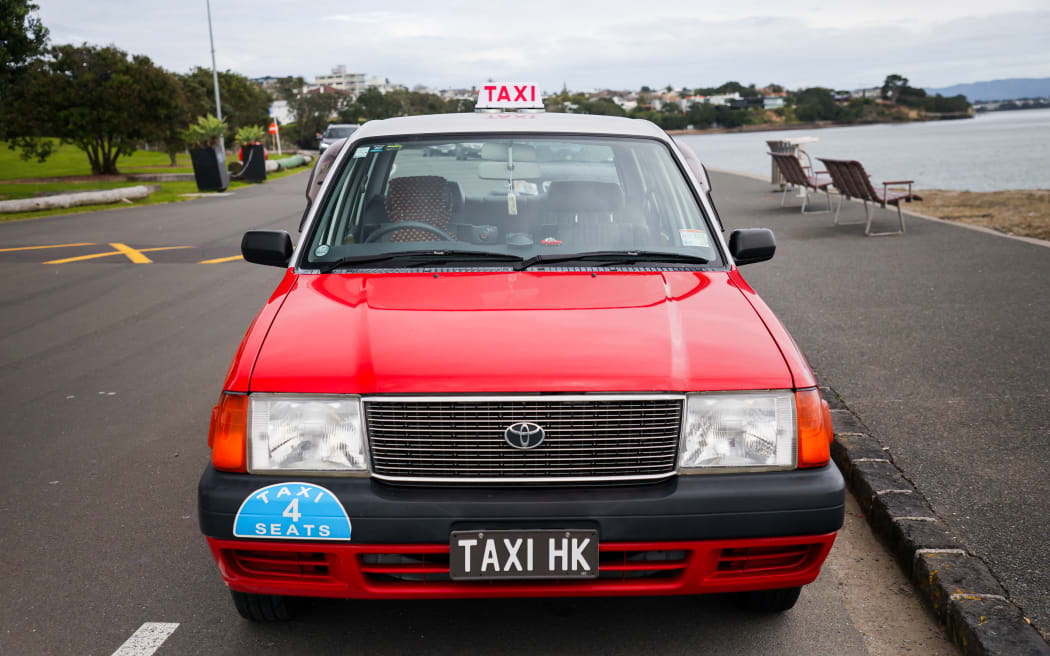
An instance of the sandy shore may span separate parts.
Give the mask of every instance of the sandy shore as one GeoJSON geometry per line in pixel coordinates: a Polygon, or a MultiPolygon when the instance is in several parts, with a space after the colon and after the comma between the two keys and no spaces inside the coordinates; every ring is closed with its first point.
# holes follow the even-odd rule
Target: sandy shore
{"type": "Polygon", "coordinates": [[[982,226],[1010,234],[1046,240],[1050,240],[1050,190],[1018,190],[983,192],[970,192],[943,190],[924,190],[917,191],[924,200],[911,203],[907,209],[938,218],[982,226]]]}

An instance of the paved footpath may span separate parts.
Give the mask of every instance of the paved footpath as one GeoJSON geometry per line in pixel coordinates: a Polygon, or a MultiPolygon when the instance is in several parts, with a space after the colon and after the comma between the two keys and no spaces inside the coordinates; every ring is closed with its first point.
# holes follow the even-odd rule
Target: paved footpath
{"type": "MultiPolygon", "coordinates": [[[[790,613],[771,617],[738,611],[722,597],[645,599],[382,602],[317,602],[296,621],[281,626],[257,626],[238,618],[196,524],[196,482],[208,458],[206,441],[209,413],[240,337],[281,276],[278,269],[249,265],[236,259],[242,231],[259,226],[295,230],[303,205],[304,175],[277,180],[224,198],[0,224],[0,459],[5,473],[0,478],[0,654],[151,654],[341,653],[364,645],[372,654],[489,653],[688,653],[893,655],[905,652],[940,655],[954,653],[853,505],[825,570],[790,613]],[[55,244],[51,249],[9,250],[55,244]]],[[[790,267],[786,254],[765,270],[790,267]]]]}
{"type": "MultiPolygon", "coordinates": [[[[1050,248],[914,217],[908,218],[906,235],[864,238],[863,225],[835,226],[831,214],[799,215],[797,198],[782,209],[769,183],[737,175],[713,174],[714,195],[726,228],[769,227],[777,234],[778,251],[772,262],[744,267],[742,272],[791,331],[824,385],[832,386],[864,421],[960,541],[984,561],[1044,636],[1050,632],[1050,283],[1050,248]]],[[[865,214],[860,204],[846,203],[841,220],[862,220],[865,214]]],[[[877,209],[884,229],[894,229],[896,217],[877,209]]],[[[819,199],[809,209],[823,207],[819,199]]]]}

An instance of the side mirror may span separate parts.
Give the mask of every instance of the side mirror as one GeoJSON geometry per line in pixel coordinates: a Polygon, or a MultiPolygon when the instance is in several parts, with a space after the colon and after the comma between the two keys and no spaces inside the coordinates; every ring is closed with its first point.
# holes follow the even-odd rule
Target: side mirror
{"type": "Polygon", "coordinates": [[[775,253],[776,245],[774,234],[771,230],[763,228],[745,229],[734,230],[729,236],[729,250],[737,266],[771,260],[775,253]]]}
{"type": "Polygon", "coordinates": [[[288,232],[281,230],[253,230],[245,233],[241,243],[241,251],[245,261],[258,264],[282,267],[288,267],[293,251],[293,246],[291,238],[288,232]]]}

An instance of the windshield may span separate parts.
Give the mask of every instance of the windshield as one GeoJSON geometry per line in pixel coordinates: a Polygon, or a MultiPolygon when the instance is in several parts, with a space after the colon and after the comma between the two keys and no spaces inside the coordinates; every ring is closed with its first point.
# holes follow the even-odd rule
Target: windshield
{"type": "Polygon", "coordinates": [[[346,127],[331,127],[327,128],[324,137],[330,139],[339,139],[349,137],[357,128],[348,126],[346,127]]]}
{"type": "Polygon", "coordinates": [[[584,266],[571,260],[576,253],[592,260],[609,259],[608,264],[642,267],[658,264],[693,267],[723,262],[697,201],[666,145],[656,140],[633,138],[546,137],[495,137],[471,135],[457,141],[424,139],[357,144],[332,182],[310,231],[300,266],[309,269],[332,270],[345,260],[346,268],[404,266],[407,258],[427,254],[425,265],[434,265],[433,259],[445,257],[449,266],[460,262],[526,260],[529,266],[547,259],[561,267],[584,266]],[[621,252],[625,257],[597,257],[621,252]]]}

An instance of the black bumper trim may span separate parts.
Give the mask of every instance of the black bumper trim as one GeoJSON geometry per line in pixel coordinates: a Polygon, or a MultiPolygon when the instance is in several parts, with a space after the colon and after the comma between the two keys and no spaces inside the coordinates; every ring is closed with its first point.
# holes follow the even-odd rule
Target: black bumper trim
{"type": "Polygon", "coordinates": [[[354,542],[370,544],[446,543],[452,530],[484,528],[597,528],[603,541],[663,541],[774,537],[830,533],[841,528],[844,515],[844,481],[837,468],[831,465],[820,468],[779,472],[677,477],[654,484],[608,487],[398,487],[367,478],[267,476],[219,472],[208,466],[200,479],[198,505],[201,532],[212,538],[231,539],[234,517],[245,498],[255,490],[276,483],[295,481],[309,482],[326,488],[337,496],[351,518],[354,542]]]}

